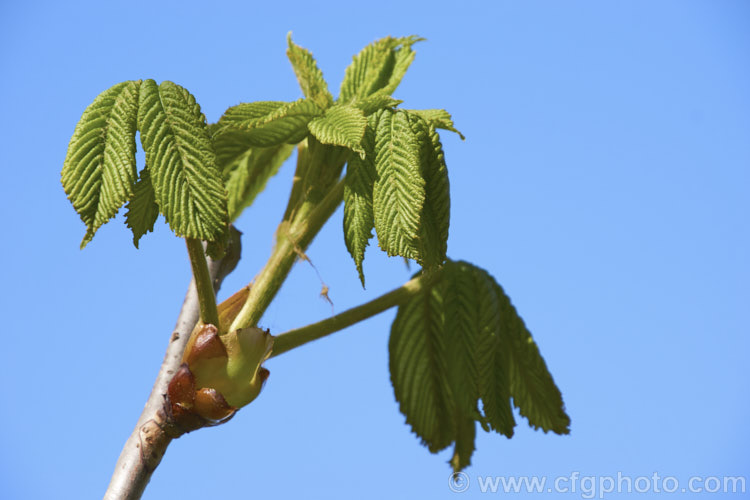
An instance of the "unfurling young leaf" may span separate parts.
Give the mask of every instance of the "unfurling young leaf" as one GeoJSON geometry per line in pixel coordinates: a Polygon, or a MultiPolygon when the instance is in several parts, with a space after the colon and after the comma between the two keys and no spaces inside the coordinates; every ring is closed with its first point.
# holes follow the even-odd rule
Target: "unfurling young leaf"
{"type": "Polygon", "coordinates": [[[406,110],[410,113],[419,115],[422,118],[431,126],[437,129],[444,129],[458,134],[463,141],[465,138],[461,132],[454,128],[454,124],[450,113],[442,109],[425,109],[423,110],[406,110]]]}
{"type": "Polygon", "coordinates": [[[392,327],[389,344],[391,377],[396,397],[408,423],[432,453],[456,443],[451,464],[456,472],[469,465],[474,447],[475,427],[477,420],[485,430],[494,430],[508,437],[512,436],[515,423],[510,405],[510,398],[533,427],[561,434],[569,433],[570,420],[565,411],[561,395],[533,339],[502,289],[486,271],[465,262],[447,261],[442,269],[439,280],[400,306],[392,327]]]}
{"type": "Polygon", "coordinates": [[[396,107],[404,101],[395,99],[381,90],[369,96],[354,103],[357,108],[361,109],[365,115],[369,115],[383,109],[396,107]]]}
{"type": "Polygon", "coordinates": [[[449,195],[447,173],[439,140],[433,129],[420,117],[402,110],[384,110],[375,115],[377,126],[375,132],[375,166],[377,174],[373,189],[373,207],[375,228],[380,246],[390,256],[398,255],[415,260],[426,269],[438,268],[446,258],[449,217],[449,195]]]}
{"type": "Polygon", "coordinates": [[[362,140],[367,124],[367,119],[361,110],[355,107],[344,105],[336,105],[326,110],[325,115],[314,119],[307,124],[310,132],[320,143],[329,145],[346,147],[359,154],[362,158],[365,152],[361,145],[362,140]]]}
{"type": "Polygon", "coordinates": [[[252,204],[256,197],[264,188],[269,179],[277,173],[280,167],[291,154],[294,149],[294,145],[283,144],[266,148],[255,147],[247,149],[242,155],[229,165],[225,171],[225,179],[228,198],[229,221],[234,221],[242,212],[246,208],[252,204]]]}
{"type": "Polygon", "coordinates": [[[159,214],[159,208],[155,199],[155,195],[148,169],[144,168],[140,173],[140,177],[136,183],[133,196],[127,205],[126,220],[126,225],[133,231],[133,243],[137,249],[140,238],[152,230],[155,222],[159,214]]]}
{"type": "Polygon", "coordinates": [[[213,123],[208,126],[209,134],[211,135],[216,156],[216,164],[222,175],[226,176],[227,170],[232,168],[234,162],[240,158],[246,151],[252,147],[251,141],[248,140],[246,134],[242,132],[229,129],[222,130],[218,123],[213,123]]]}
{"type": "Polygon", "coordinates": [[[228,224],[226,202],[226,195],[220,173],[215,163],[215,155],[204,116],[194,98],[185,88],[165,80],[159,86],[152,80],[145,80],[141,86],[138,116],[138,125],[157,204],[172,230],[179,236],[215,242],[222,241],[226,236],[228,224]]]}
{"type": "Polygon", "coordinates": [[[448,173],[439,136],[436,130],[432,127],[427,127],[427,138],[422,144],[423,162],[422,160],[423,173],[426,183],[426,198],[423,210],[423,224],[421,232],[422,250],[425,265],[428,269],[436,267],[442,264],[446,257],[450,222],[450,190],[448,173]]]}
{"type": "Polygon", "coordinates": [[[246,141],[252,146],[267,147],[283,144],[295,144],[304,139],[308,132],[307,125],[313,118],[323,115],[323,109],[309,99],[301,99],[290,103],[275,101],[265,101],[239,104],[226,110],[220,120],[213,136],[218,140],[222,134],[231,131],[244,133],[246,141]]]}
{"type": "Polygon", "coordinates": [[[441,143],[437,132],[419,117],[409,114],[412,131],[421,146],[420,157],[421,174],[425,181],[425,198],[420,221],[419,256],[418,262],[426,269],[434,269],[442,265],[446,257],[450,218],[450,195],[448,174],[441,143]]]}
{"type": "Polygon", "coordinates": [[[399,46],[395,47],[393,51],[393,66],[386,83],[382,88],[385,93],[392,94],[397,88],[414,59],[416,54],[412,49],[412,44],[425,39],[415,36],[401,38],[399,46]]]}
{"type": "Polygon", "coordinates": [[[346,70],[339,97],[339,102],[346,103],[359,101],[382,89],[386,95],[392,94],[397,87],[414,58],[415,54],[411,47],[415,43],[424,39],[414,36],[398,38],[386,37],[367,46],[358,54],[354,56],[353,61],[346,70]]]}
{"type": "Polygon", "coordinates": [[[252,146],[253,142],[246,132],[226,128],[222,132],[220,124],[213,124],[208,127],[213,139],[217,164],[224,179],[228,197],[228,204],[229,220],[233,222],[242,212],[246,208],[252,204],[255,198],[265,187],[268,180],[275,175],[294,149],[293,145],[283,143],[275,146],[265,147],[252,146]]]}
{"type": "Polygon", "coordinates": [[[140,80],[122,82],[101,93],[85,110],[75,129],[69,145],[62,172],[62,184],[69,199],[87,227],[87,231],[81,244],[81,249],[91,240],[99,227],[115,216],[119,209],[133,196],[137,173],[135,157],[136,148],[135,139],[140,80]]]}
{"type": "Polygon", "coordinates": [[[290,32],[287,37],[288,44],[287,55],[292,65],[303,93],[306,97],[313,100],[321,109],[325,109],[333,104],[333,98],[328,90],[327,84],[323,77],[323,75],[311,53],[307,50],[293,43],[290,32]]]}
{"type": "Polygon", "coordinates": [[[377,118],[377,127],[375,131],[375,164],[377,175],[373,190],[374,221],[380,247],[390,256],[398,255],[420,261],[419,235],[422,210],[425,198],[425,181],[421,172],[421,146],[412,131],[408,116],[404,111],[393,111],[383,111],[377,118]]]}
{"type": "Polygon", "coordinates": [[[364,158],[357,156],[351,156],[346,167],[344,194],[344,214],[343,221],[345,242],[348,250],[355,262],[363,288],[366,283],[362,265],[366,248],[372,235],[374,227],[374,222],[372,192],[376,176],[374,161],[374,131],[376,124],[372,118],[363,136],[362,146],[366,154],[364,158]]]}

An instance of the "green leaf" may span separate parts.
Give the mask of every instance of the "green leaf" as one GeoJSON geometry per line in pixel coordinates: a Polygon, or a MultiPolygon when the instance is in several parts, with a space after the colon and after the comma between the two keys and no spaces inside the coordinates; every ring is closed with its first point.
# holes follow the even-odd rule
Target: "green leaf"
{"type": "Polygon", "coordinates": [[[140,81],[127,81],[115,85],[103,92],[87,107],[77,125],[70,141],[62,172],[62,184],[69,199],[87,227],[87,231],[81,244],[81,249],[92,239],[97,229],[113,217],[132,195],[137,176],[135,156],[135,137],[140,81]]]}
{"type": "Polygon", "coordinates": [[[237,131],[229,129],[221,130],[218,124],[211,124],[208,129],[212,136],[213,145],[216,155],[216,163],[218,168],[225,178],[229,169],[233,168],[235,162],[251,148],[253,147],[245,132],[237,131]]]}
{"type": "Polygon", "coordinates": [[[371,118],[370,125],[366,128],[362,142],[362,146],[366,153],[364,158],[353,156],[348,160],[345,179],[344,196],[344,214],[343,221],[345,242],[348,250],[354,260],[363,288],[366,284],[362,265],[366,248],[372,236],[372,230],[374,226],[373,201],[373,187],[376,175],[374,160],[374,130],[378,124],[371,118]]]}
{"type": "Polygon", "coordinates": [[[388,76],[388,80],[382,90],[388,94],[392,94],[397,88],[406,72],[414,59],[416,54],[411,47],[415,43],[424,39],[414,36],[403,38],[400,46],[393,51],[393,66],[388,76]]]}
{"type": "Polygon", "coordinates": [[[283,144],[266,148],[249,148],[239,158],[229,165],[225,175],[228,195],[228,208],[230,221],[234,221],[242,212],[246,208],[251,205],[255,198],[265,187],[267,181],[277,173],[280,167],[291,154],[294,149],[294,145],[283,144]]]}
{"type": "Polygon", "coordinates": [[[367,46],[358,54],[354,56],[353,61],[346,70],[344,79],[341,86],[339,101],[345,103],[362,100],[379,90],[384,89],[385,94],[392,94],[398,85],[415,55],[411,46],[422,39],[414,36],[399,38],[386,37],[367,46]]]}
{"type": "Polygon", "coordinates": [[[425,198],[425,182],[421,170],[420,145],[417,138],[412,131],[408,114],[398,110],[394,111],[384,110],[377,116],[377,128],[375,132],[375,164],[377,175],[373,191],[373,201],[374,221],[380,247],[390,256],[398,255],[416,260],[421,263],[420,230],[421,213],[425,198]]]}
{"type": "Polygon", "coordinates": [[[459,261],[445,266],[442,277],[444,285],[439,291],[443,301],[446,355],[451,362],[447,369],[453,395],[456,404],[465,414],[478,416],[477,401],[479,397],[479,377],[478,346],[482,331],[480,320],[478,295],[473,274],[459,261]]]}
{"type": "Polygon", "coordinates": [[[211,124],[209,130],[213,136],[214,147],[216,152],[217,163],[225,180],[228,197],[228,208],[230,221],[234,221],[244,209],[251,205],[255,198],[265,187],[268,180],[275,175],[294,149],[294,145],[282,144],[265,148],[252,146],[252,141],[249,141],[246,133],[227,129],[220,133],[221,127],[217,124],[211,124]]]}
{"type": "Polygon", "coordinates": [[[447,367],[442,296],[437,289],[426,289],[415,296],[405,304],[401,305],[393,322],[389,342],[389,367],[395,395],[401,411],[406,417],[406,421],[428,449],[435,453],[449,446],[455,439],[455,420],[451,394],[447,378],[447,367]]]}
{"type": "Polygon", "coordinates": [[[477,361],[479,369],[478,380],[479,396],[482,402],[482,417],[480,421],[485,431],[493,430],[509,438],[513,436],[516,424],[510,404],[510,391],[509,364],[501,333],[501,323],[506,317],[501,306],[501,301],[496,292],[496,282],[487,272],[475,266],[464,264],[473,276],[474,281],[476,304],[478,311],[478,324],[481,331],[478,340],[478,357],[477,361]]]}
{"type": "Polygon", "coordinates": [[[323,110],[310,99],[301,99],[290,103],[274,101],[265,101],[249,103],[245,103],[229,108],[221,118],[216,133],[217,138],[228,131],[243,132],[249,145],[261,147],[268,147],[286,143],[295,144],[303,140],[308,133],[307,125],[313,118],[323,115],[323,110]]]}
{"type": "Polygon", "coordinates": [[[421,147],[420,157],[421,165],[421,174],[425,181],[425,199],[420,218],[419,261],[426,269],[434,269],[442,265],[446,257],[450,218],[450,194],[448,174],[441,143],[436,130],[428,125],[424,120],[417,116],[409,114],[411,128],[421,147]]]}
{"type": "Polygon", "coordinates": [[[373,205],[375,226],[380,246],[390,256],[398,255],[415,260],[426,269],[436,269],[443,263],[446,257],[450,210],[450,198],[448,176],[438,135],[420,116],[401,110],[383,110],[374,115],[377,125],[375,139],[375,164],[377,175],[373,190],[373,205]]]}
{"type": "Polygon", "coordinates": [[[293,43],[290,32],[287,37],[288,43],[287,55],[292,65],[304,95],[308,98],[313,100],[321,109],[325,109],[333,104],[333,98],[328,89],[327,84],[323,77],[323,75],[311,53],[307,50],[293,43]]]}
{"type": "Polygon", "coordinates": [[[423,110],[407,110],[409,113],[416,114],[425,120],[428,124],[437,129],[444,129],[458,134],[463,141],[465,138],[461,132],[454,128],[454,124],[451,115],[446,111],[442,109],[425,109],[423,110]]]}
{"type": "Polygon", "coordinates": [[[369,96],[354,103],[357,108],[361,109],[366,116],[382,109],[393,108],[402,103],[403,101],[395,99],[381,90],[369,96]]]}
{"type": "Polygon", "coordinates": [[[536,429],[542,428],[545,432],[552,431],[557,434],[569,434],[570,419],[565,411],[561,393],[557,387],[536,344],[521,318],[500,285],[495,283],[496,291],[501,307],[501,335],[503,347],[508,354],[510,367],[510,391],[515,407],[519,408],[520,414],[528,419],[530,426],[536,429]]]}
{"type": "Polygon", "coordinates": [[[460,471],[471,465],[471,458],[475,449],[476,427],[476,421],[471,417],[458,414],[456,418],[456,431],[454,451],[450,463],[455,473],[460,471]]]}
{"type": "Polygon", "coordinates": [[[155,199],[155,195],[148,169],[143,169],[138,180],[135,185],[134,194],[127,205],[126,220],[126,225],[133,231],[133,242],[136,248],[138,248],[140,238],[144,235],[152,230],[159,213],[159,208],[155,199]]]}
{"type": "Polygon", "coordinates": [[[431,451],[436,452],[455,442],[451,463],[455,472],[469,465],[472,456],[477,422],[487,431],[492,429],[511,438],[515,424],[510,404],[511,397],[532,425],[561,434],[567,434],[570,420],[565,411],[561,396],[534,342],[502,289],[487,272],[466,262],[448,260],[439,275],[439,279],[400,306],[393,324],[389,344],[391,377],[397,401],[409,424],[431,451]]]}
{"type": "Polygon", "coordinates": [[[367,124],[367,119],[359,108],[343,105],[336,105],[326,110],[324,116],[314,119],[307,124],[311,134],[323,144],[346,147],[363,156],[365,152],[361,145],[362,140],[367,124]]]}
{"type": "Polygon", "coordinates": [[[195,99],[185,88],[165,80],[159,86],[152,80],[145,80],[141,86],[138,116],[138,125],[157,204],[173,231],[179,236],[210,241],[221,241],[225,238],[228,225],[226,202],[226,195],[220,173],[215,163],[215,155],[204,117],[195,99]]]}

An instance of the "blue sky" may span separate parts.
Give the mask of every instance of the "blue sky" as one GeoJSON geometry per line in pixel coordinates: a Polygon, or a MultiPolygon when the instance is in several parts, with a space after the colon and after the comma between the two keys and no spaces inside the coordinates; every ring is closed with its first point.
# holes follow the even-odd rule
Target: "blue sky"
{"type": "MultiPolygon", "coordinates": [[[[77,249],[85,229],[65,197],[58,178],[67,144],[82,111],[98,93],[123,79],[173,80],[193,92],[211,122],[229,106],[253,100],[294,100],[302,95],[284,54],[286,33],[313,52],[335,91],[353,54],[378,37],[417,34],[427,38],[396,95],[410,108],[447,108],[467,140],[443,133],[451,184],[452,210],[449,255],[484,266],[503,285],[531,329],[563,394],[573,424],[570,437],[534,433],[522,419],[513,440],[480,432],[464,498],[485,497],[477,488],[478,476],[617,475],[677,477],[747,475],[750,410],[747,369],[750,280],[750,4],[742,1],[665,1],[614,2],[356,2],[319,4],[287,2],[3,2],[0,6],[0,93],[6,118],[0,124],[5,176],[0,195],[4,231],[2,312],[4,320],[0,441],[0,486],[4,498],[96,498],[104,492],[115,461],[149,393],[190,277],[185,247],[162,223],[134,249],[121,217],[104,227],[84,251],[77,249]]],[[[172,443],[144,498],[204,498],[207,494],[237,498],[450,498],[448,454],[431,455],[408,430],[394,400],[387,368],[388,331],[394,310],[267,363],[272,375],[261,397],[226,425],[190,434],[172,443]]],[[[340,209],[307,252],[328,286],[337,313],[402,284],[411,272],[371,246],[364,261],[369,287],[363,291],[343,243],[340,209]]],[[[281,216],[293,173],[288,163],[237,224],[245,232],[243,262],[222,288],[220,299],[250,281],[270,252],[272,233],[281,216]]],[[[331,315],[331,306],[319,298],[320,280],[309,265],[298,265],[261,323],[275,334],[331,315]]]]}

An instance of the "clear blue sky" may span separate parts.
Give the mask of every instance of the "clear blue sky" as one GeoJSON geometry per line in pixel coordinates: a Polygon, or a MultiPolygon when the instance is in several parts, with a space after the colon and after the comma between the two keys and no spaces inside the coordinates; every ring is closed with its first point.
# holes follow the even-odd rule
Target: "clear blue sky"
{"type": "MultiPolygon", "coordinates": [[[[0,3],[0,94],[5,118],[0,123],[4,179],[0,186],[3,233],[2,348],[0,414],[0,490],[3,498],[100,498],[118,455],[148,395],[190,277],[184,245],[161,224],[134,249],[121,217],[103,228],[84,252],[77,249],[85,229],[66,199],[58,178],[68,141],[83,110],[99,92],[127,78],[171,79],[193,92],[211,122],[227,107],[248,100],[296,100],[301,94],[284,54],[286,32],[315,54],[334,91],[353,53],[381,36],[417,34],[427,38],[397,94],[411,108],[445,107],[468,140],[443,134],[453,194],[449,255],[486,267],[506,289],[530,327],[562,392],[573,424],[570,437],[534,433],[522,419],[513,440],[480,432],[469,477],[503,475],[653,475],[749,475],[750,407],[747,370],[750,315],[750,2],[702,1],[345,2],[5,2],[0,3]]],[[[234,498],[449,498],[447,454],[431,455],[408,430],[394,400],[387,368],[388,332],[393,310],[370,321],[267,363],[272,375],[261,397],[227,425],[187,435],[172,444],[144,497],[193,499],[224,495],[234,498]]],[[[343,243],[340,210],[308,251],[339,312],[401,284],[409,275],[402,262],[370,248],[365,263],[369,288],[363,292],[343,243]]],[[[245,232],[243,262],[224,287],[221,298],[251,280],[267,256],[293,173],[288,164],[237,225],[245,232]]],[[[261,323],[276,333],[331,315],[331,307],[318,297],[320,283],[312,267],[299,265],[261,323]]],[[[474,485],[463,497],[483,497],[474,485]]]]}

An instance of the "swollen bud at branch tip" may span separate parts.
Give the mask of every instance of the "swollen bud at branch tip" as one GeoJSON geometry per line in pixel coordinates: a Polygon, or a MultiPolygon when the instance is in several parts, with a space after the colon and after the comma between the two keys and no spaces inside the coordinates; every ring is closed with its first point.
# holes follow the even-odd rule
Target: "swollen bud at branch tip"
{"type": "Polygon", "coordinates": [[[217,425],[231,418],[239,408],[248,404],[258,396],[270,372],[260,365],[269,357],[273,343],[273,338],[268,331],[257,328],[246,328],[220,336],[215,325],[199,324],[193,332],[183,356],[183,363],[169,384],[168,390],[167,407],[176,427],[184,433],[205,426],[217,425]]]}

